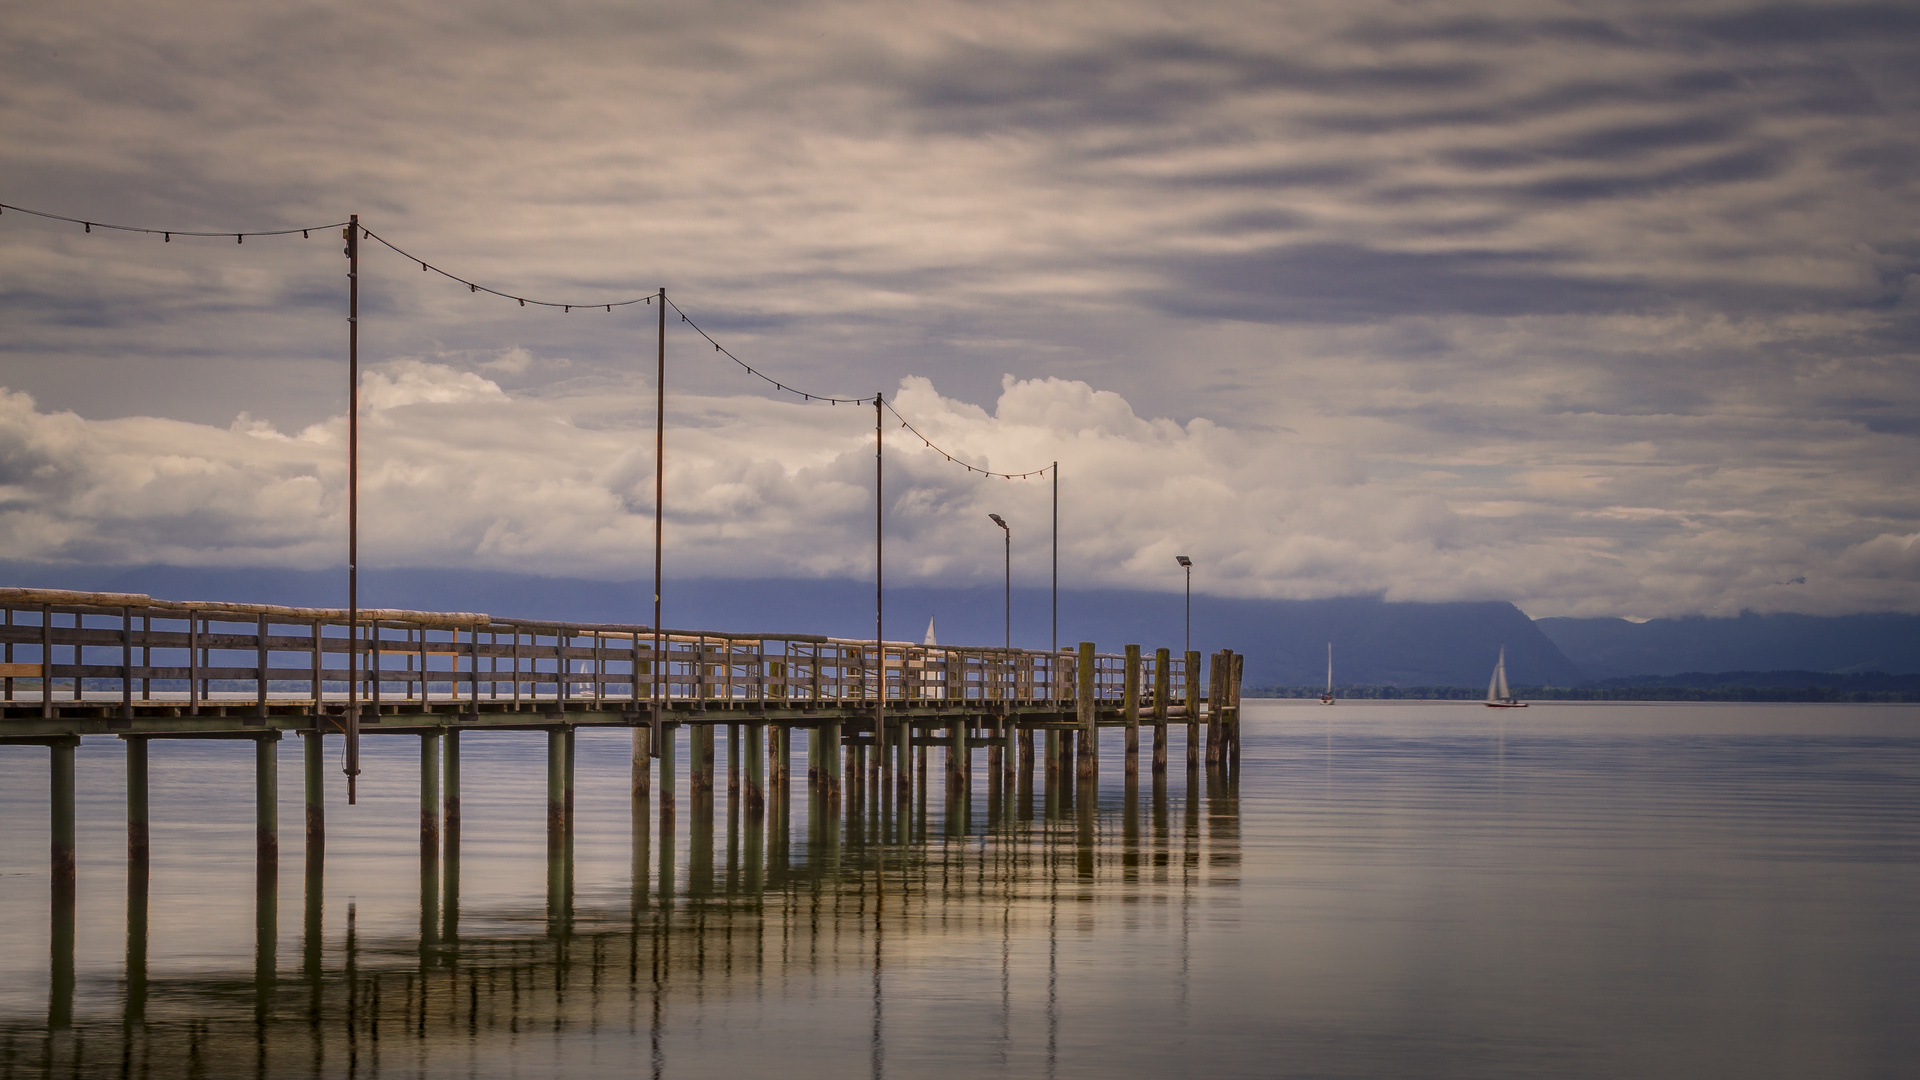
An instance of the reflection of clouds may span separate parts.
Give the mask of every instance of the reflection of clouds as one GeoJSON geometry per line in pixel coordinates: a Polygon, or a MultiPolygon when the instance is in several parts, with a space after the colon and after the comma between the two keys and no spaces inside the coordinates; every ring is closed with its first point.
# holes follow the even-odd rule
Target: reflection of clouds
{"type": "MultiPolygon", "coordinates": [[[[902,9],[849,1],[767,7],[563,4],[450,18],[401,4],[297,15],[125,4],[82,24],[49,5],[9,14],[8,201],[184,227],[333,220],[349,209],[459,272],[538,295],[628,295],[666,283],[729,346],[795,383],[847,394],[934,378],[920,403],[947,435],[1019,468],[1060,455],[1076,498],[1074,574],[1132,575],[1199,530],[1221,541],[1216,566],[1258,593],[1513,597],[1540,614],[1913,605],[1913,577],[1873,543],[1913,532],[1916,312],[1914,16],[1892,7],[1686,4],[1640,9],[1466,0],[1412,10],[1396,4],[1026,5],[1017,13],[938,3],[902,9]],[[1150,494],[1153,508],[1122,515],[1108,507],[1120,490],[1150,494]],[[1091,435],[1025,409],[1097,415],[1091,435]]],[[[431,401],[391,432],[385,491],[407,490],[420,518],[382,550],[566,559],[565,572],[615,573],[648,497],[646,463],[632,452],[651,315],[526,313],[370,255],[363,284],[364,355],[443,362],[467,382],[383,368],[373,394],[503,394],[498,403],[431,401]],[[435,445],[475,435],[494,444],[461,469],[435,445]],[[483,526],[455,497],[496,504],[483,526]]],[[[293,432],[340,412],[341,270],[332,239],[223,247],[71,234],[9,216],[0,226],[1,382],[59,413],[254,422],[293,432]]],[[[757,572],[851,573],[854,539],[837,531],[865,490],[849,437],[730,398],[740,386],[675,343],[671,385],[682,393],[681,529],[757,572]]],[[[904,461],[908,573],[975,573],[958,510],[970,488],[904,461]]],[[[291,521],[338,510],[196,428],[181,467],[258,480],[200,519],[239,522],[280,491],[291,521]]],[[[129,558],[145,524],[115,534],[49,519],[21,550],[129,558]]],[[[223,557],[328,562],[301,526],[252,527],[223,557]]],[[[185,516],[149,558],[197,560],[185,516]]],[[[79,427],[113,447],[162,429],[79,427]]],[[[993,506],[1041,513],[1008,491],[993,506]]]]}

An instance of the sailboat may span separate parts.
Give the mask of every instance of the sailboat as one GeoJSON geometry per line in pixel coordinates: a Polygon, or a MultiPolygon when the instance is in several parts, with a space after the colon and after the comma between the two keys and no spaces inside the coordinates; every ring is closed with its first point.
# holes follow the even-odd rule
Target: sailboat
{"type": "Polygon", "coordinates": [[[1335,701],[1333,693],[1333,673],[1332,646],[1330,641],[1327,648],[1327,679],[1326,688],[1320,698],[1321,705],[1332,705],[1335,701]]]}
{"type": "Polygon", "coordinates": [[[1497,663],[1490,680],[1485,706],[1496,708],[1528,708],[1528,703],[1522,702],[1513,697],[1509,688],[1505,665],[1505,649],[1502,645],[1497,663]]]}

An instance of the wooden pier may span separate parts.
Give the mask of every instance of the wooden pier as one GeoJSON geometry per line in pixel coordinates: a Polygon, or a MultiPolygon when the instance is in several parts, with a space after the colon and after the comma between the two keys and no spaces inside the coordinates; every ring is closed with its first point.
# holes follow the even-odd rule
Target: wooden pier
{"type": "Polygon", "coordinates": [[[945,750],[944,788],[951,803],[973,783],[975,750],[985,748],[988,783],[1011,791],[1016,773],[1033,776],[1036,734],[1049,797],[1099,780],[1101,728],[1123,728],[1123,767],[1129,780],[1140,773],[1141,726],[1152,728],[1148,772],[1165,775],[1170,727],[1185,726],[1186,768],[1229,769],[1238,759],[1240,655],[1226,651],[1202,657],[1132,646],[1104,654],[1088,641],[1059,652],[848,640],[819,635],[742,633],[502,618],[481,614],[362,609],[352,627],[346,611],[238,603],[164,601],[142,595],[0,588],[0,743],[50,747],[54,1026],[64,1023],[58,1001],[71,999],[76,868],[74,750],[83,736],[116,736],[127,746],[129,900],[143,895],[148,857],[147,742],[152,739],[254,739],[258,862],[263,912],[278,875],[277,741],[290,734],[303,739],[307,879],[318,882],[325,836],[325,738],[407,736],[420,739],[422,876],[446,881],[442,911],[422,911],[423,929],[457,916],[461,739],[497,729],[547,732],[549,910],[564,923],[572,894],[574,731],[583,726],[631,728],[634,831],[644,836],[653,812],[667,829],[678,809],[678,728],[687,727],[689,801],[697,817],[721,784],[755,818],[789,791],[793,731],[806,733],[808,792],[831,806],[851,782],[865,799],[894,797],[903,816],[925,800],[928,748],[945,750]],[[716,740],[725,730],[728,775],[716,776],[716,740]]]}

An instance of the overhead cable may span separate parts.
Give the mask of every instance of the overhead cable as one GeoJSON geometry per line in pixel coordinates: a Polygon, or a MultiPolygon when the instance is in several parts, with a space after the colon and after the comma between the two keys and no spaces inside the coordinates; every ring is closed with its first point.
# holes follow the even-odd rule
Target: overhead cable
{"type": "Polygon", "coordinates": [[[307,239],[311,232],[345,227],[349,222],[344,222],[274,230],[204,231],[156,228],[115,224],[60,215],[0,202],[0,212],[13,211],[45,219],[83,225],[84,232],[90,233],[96,228],[106,230],[162,236],[169,243],[174,235],[189,237],[234,237],[239,244],[248,236],[280,236],[298,233],[307,239]]]}

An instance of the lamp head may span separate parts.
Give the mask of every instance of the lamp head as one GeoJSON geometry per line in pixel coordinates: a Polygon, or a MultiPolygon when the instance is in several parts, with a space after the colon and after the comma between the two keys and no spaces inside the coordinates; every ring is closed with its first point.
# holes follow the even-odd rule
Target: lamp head
{"type": "Polygon", "coordinates": [[[1191,568],[1192,562],[1188,556],[1184,555],[1177,555],[1176,559],[1179,565],[1186,568],[1191,568]]]}
{"type": "Polygon", "coordinates": [[[1005,520],[999,514],[989,514],[990,519],[998,526],[1004,529],[1010,530],[1010,528],[1005,520]]]}

